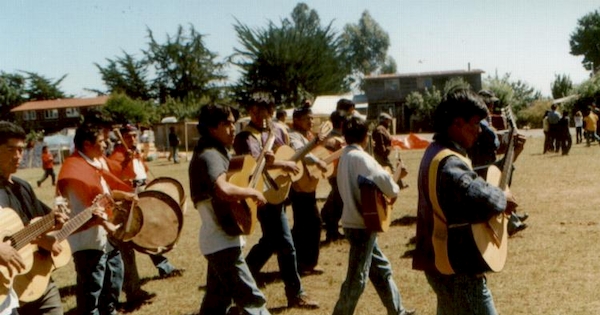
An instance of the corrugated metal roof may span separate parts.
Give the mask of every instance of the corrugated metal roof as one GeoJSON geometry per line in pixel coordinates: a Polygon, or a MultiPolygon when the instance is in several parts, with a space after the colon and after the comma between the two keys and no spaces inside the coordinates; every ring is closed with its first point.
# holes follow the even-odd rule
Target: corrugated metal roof
{"type": "Polygon", "coordinates": [[[12,109],[11,112],[27,111],[32,110],[41,110],[54,109],[67,108],[80,107],[95,106],[104,105],[110,96],[99,96],[101,97],[89,98],[80,98],[62,99],[39,101],[33,101],[24,103],[12,109]]]}

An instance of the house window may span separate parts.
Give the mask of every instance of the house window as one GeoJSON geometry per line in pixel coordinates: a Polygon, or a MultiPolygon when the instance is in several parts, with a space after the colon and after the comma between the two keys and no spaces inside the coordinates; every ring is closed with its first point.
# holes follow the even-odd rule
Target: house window
{"type": "Polygon", "coordinates": [[[65,110],[66,116],[67,117],[79,117],[80,115],[79,108],[68,108],[65,110]]]}
{"type": "Polygon", "coordinates": [[[57,119],[58,117],[58,109],[49,109],[51,110],[46,110],[44,111],[44,115],[45,119],[57,119]]]}
{"type": "Polygon", "coordinates": [[[389,80],[385,80],[384,83],[384,89],[387,91],[398,91],[399,89],[399,83],[398,79],[391,79],[389,80]]]}
{"type": "Polygon", "coordinates": [[[419,89],[425,89],[423,88],[431,89],[433,85],[433,81],[431,77],[421,77],[417,79],[417,85],[419,89]]]}
{"type": "Polygon", "coordinates": [[[23,112],[23,120],[27,121],[32,120],[36,120],[36,112],[34,111],[27,111],[23,112]]]}

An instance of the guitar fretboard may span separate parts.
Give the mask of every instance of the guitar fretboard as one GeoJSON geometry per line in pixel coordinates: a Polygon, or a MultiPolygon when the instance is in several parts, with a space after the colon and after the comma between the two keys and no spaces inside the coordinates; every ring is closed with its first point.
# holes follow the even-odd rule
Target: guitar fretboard
{"type": "Polygon", "coordinates": [[[40,219],[30,224],[26,227],[15,233],[9,237],[12,247],[19,250],[28,245],[32,241],[50,229],[54,226],[54,213],[51,213],[44,216],[40,219]]]}

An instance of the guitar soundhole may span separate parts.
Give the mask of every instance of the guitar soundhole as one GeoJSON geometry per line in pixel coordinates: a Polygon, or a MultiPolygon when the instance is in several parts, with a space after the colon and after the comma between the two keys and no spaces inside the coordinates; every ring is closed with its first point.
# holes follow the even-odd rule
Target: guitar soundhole
{"type": "Polygon", "coordinates": [[[9,241],[10,241],[11,246],[14,248],[16,247],[16,242],[12,236],[7,236],[5,237],[4,237],[2,241],[4,242],[9,241]]]}

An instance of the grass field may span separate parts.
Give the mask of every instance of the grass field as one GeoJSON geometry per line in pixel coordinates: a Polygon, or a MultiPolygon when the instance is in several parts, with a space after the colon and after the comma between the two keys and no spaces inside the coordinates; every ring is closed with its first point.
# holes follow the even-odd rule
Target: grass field
{"type": "MultiPolygon", "coordinates": [[[[519,210],[530,213],[529,228],[509,240],[509,257],[503,272],[487,276],[499,314],[600,314],[600,307],[595,280],[600,272],[600,213],[599,174],[594,166],[600,157],[600,148],[596,143],[587,148],[584,144],[574,145],[569,155],[549,154],[541,155],[543,138],[529,138],[523,153],[517,161],[512,190],[519,203],[519,210]]],[[[206,261],[200,254],[198,247],[199,216],[189,202],[184,227],[178,246],[166,256],[177,266],[187,270],[181,278],[160,279],[149,258],[138,253],[138,266],[145,290],[154,292],[158,295],[151,304],[144,305],[130,314],[195,314],[202,299],[206,276],[206,261]]],[[[406,307],[418,309],[419,314],[435,314],[435,298],[422,273],[411,270],[411,258],[405,258],[406,251],[411,249],[409,241],[415,233],[414,219],[417,204],[416,173],[424,150],[402,151],[402,157],[410,172],[405,182],[411,186],[402,191],[394,209],[395,222],[390,231],[379,235],[379,244],[392,263],[396,282],[401,292],[406,307]]],[[[283,285],[279,280],[268,284],[263,291],[267,296],[269,308],[273,314],[331,314],[346,272],[348,244],[342,241],[321,247],[320,265],[325,269],[325,274],[303,277],[303,286],[309,295],[320,302],[321,308],[313,311],[287,309],[283,285]]],[[[69,314],[75,306],[74,293],[75,274],[74,267],[70,264],[54,272],[54,278],[61,290],[65,309],[69,314]]],[[[162,159],[149,164],[154,176],[177,177],[188,191],[187,162],[175,165],[162,159]]],[[[384,314],[385,310],[370,283],[359,302],[356,314],[384,314]]],[[[54,194],[49,180],[35,191],[43,201],[50,203],[54,194]]],[[[41,169],[19,171],[17,175],[35,186],[35,181],[42,173],[41,169]]],[[[274,256],[262,271],[275,274],[279,270],[274,256]]],[[[259,229],[247,239],[246,252],[259,239],[259,229]]],[[[329,187],[324,184],[319,186],[318,196],[326,196],[329,187]]]]}

